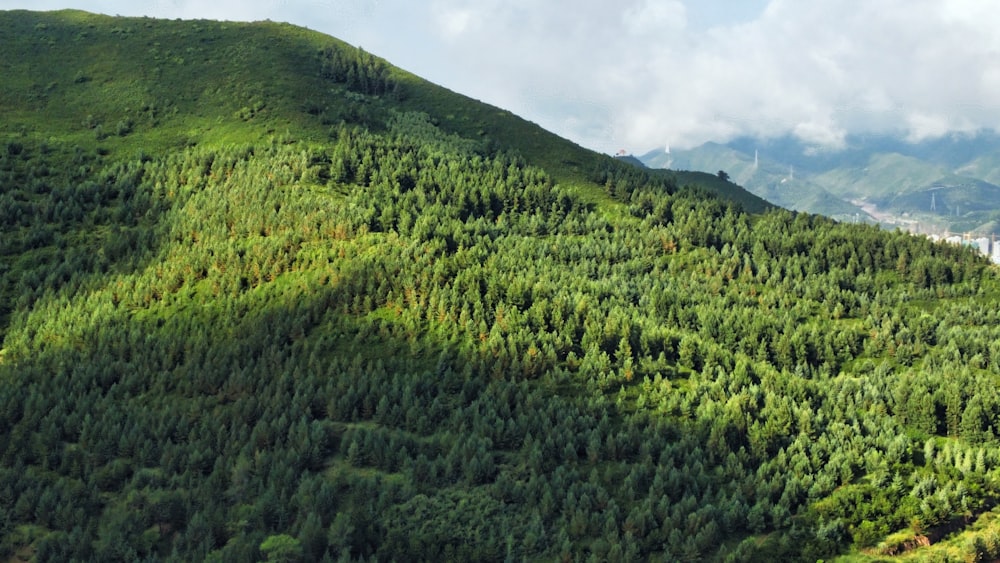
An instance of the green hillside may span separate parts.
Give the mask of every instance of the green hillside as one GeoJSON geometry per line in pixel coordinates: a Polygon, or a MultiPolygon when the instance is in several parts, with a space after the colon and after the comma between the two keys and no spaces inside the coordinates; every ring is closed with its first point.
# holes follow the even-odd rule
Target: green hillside
{"type": "Polygon", "coordinates": [[[50,561],[611,561],[876,559],[903,553],[922,560],[1000,557],[1000,452],[996,430],[1000,425],[1000,288],[994,269],[968,249],[773,208],[715,176],[647,171],[580,148],[506,112],[441,89],[331,37],[288,25],[112,18],[76,12],[0,12],[0,337],[0,559],[50,561]]]}
{"type": "Polygon", "coordinates": [[[796,178],[791,177],[789,167],[766,161],[754,163],[753,154],[747,155],[730,147],[714,143],[707,143],[695,149],[684,151],[674,151],[671,155],[657,149],[642,156],[643,161],[651,167],[658,168],[697,170],[708,172],[722,170],[726,172],[734,183],[745,186],[749,193],[775,205],[788,209],[818,213],[839,220],[854,221],[856,214],[866,215],[861,209],[830,193],[820,185],[800,176],[796,178]]]}
{"type": "Polygon", "coordinates": [[[979,155],[956,170],[957,173],[981,179],[994,184],[1000,185],[1000,151],[993,150],[979,155]]]}
{"type": "Polygon", "coordinates": [[[724,144],[708,143],[695,148],[666,154],[660,150],[651,151],[640,157],[646,165],[661,168],[684,168],[708,171],[725,170],[733,181],[768,201],[785,208],[822,214],[842,221],[853,222],[858,219],[894,228],[958,232],[971,232],[989,236],[1000,213],[1000,188],[995,182],[999,137],[991,130],[968,135],[955,134],[914,143],[892,136],[848,136],[843,147],[836,150],[809,145],[793,137],[768,139],[745,137],[724,144]],[[937,196],[932,209],[932,192],[937,196]]]}
{"type": "Polygon", "coordinates": [[[681,170],[648,169],[638,158],[629,155],[615,157],[615,162],[626,164],[640,168],[650,177],[663,180],[672,184],[694,187],[719,197],[724,200],[735,203],[744,210],[753,213],[760,213],[776,207],[764,199],[746,190],[740,185],[718,175],[695,171],[681,170]]]}
{"type": "Polygon", "coordinates": [[[892,153],[875,155],[863,168],[838,169],[821,175],[818,182],[849,186],[848,191],[842,195],[848,198],[871,198],[882,199],[914,191],[930,184],[945,174],[944,168],[923,162],[915,158],[892,153]]]}

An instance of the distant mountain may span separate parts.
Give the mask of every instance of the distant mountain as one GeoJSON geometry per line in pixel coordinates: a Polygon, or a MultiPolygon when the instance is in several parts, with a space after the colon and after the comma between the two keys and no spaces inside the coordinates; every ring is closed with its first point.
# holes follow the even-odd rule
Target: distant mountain
{"type": "Polygon", "coordinates": [[[642,168],[646,168],[646,165],[639,159],[633,155],[620,155],[615,156],[616,160],[637,166],[642,168]]]}
{"type": "Polygon", "coordinates": [[[725,171],[733,181],[755,194],[783,207],[823,214],[841,220],[862,220],[914,230],[989,231],[1000,216],[1000,135],[993,131],[982,131],[975,134],[949,136],[913,143],[888,135],[853,136],[848,138],[845,147],[839,150],[823,149],[789,136],[770,139],[743,137],[724,144],[708,143],[689,150],[675,151],[653,150],[639,157],[648,167],[681,170],[725,171]]]}

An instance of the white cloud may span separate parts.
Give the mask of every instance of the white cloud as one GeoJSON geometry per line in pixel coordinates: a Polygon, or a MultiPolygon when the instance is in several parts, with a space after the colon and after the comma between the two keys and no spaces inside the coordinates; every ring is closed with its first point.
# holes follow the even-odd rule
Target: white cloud
{"type": "Polygon", "coordinates": [[[684,4],[678,0],[646,0],[640,4],[631,6],[624,10],[622,16],[625,27],[629,32],[639,35],[644,34],[674,32],[682,30],[686,27],[686,10],[684,4]]]}
{"type": "Polygon", "coordinates": [[[447,37],[452,38],[459,36],[469,30],[473,19],[473,11],[466,9],[461,9],[457,10],[451,10],[440,13],[438,17],[442,30],[447,37]]]}
{"type": "Polygon", "coordinates": [[[842,1],[801,3],[788,0],[773,0],[763,14],[754,21],[687,34],[686,40],[693,46],[687,55],[677,56],[678,41],[662,41],[653,47],[647,70],[664,69],[654,89],[634,94],[643,110],[622,121],[626,136],[638,145],[655,146],[666,136],[678,147],[741,134],[773,135],[791,133],[818,144],[837,146],[848,132],[877,129],[904,129],[913,139],[997,123],[1000,74],[996,70],[997,41],[990,27],[1000,16],[1000,9],[985,2],[965,2],[980,9],[977,17],[947,17],[936,10],[938,3],[885,0],[876,4],[842,1]]]}

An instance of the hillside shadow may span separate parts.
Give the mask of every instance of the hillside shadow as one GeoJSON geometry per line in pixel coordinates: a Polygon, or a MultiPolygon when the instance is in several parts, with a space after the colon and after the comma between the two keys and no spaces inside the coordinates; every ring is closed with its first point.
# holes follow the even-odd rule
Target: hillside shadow
{"type": "MultiPolygon", "coordinates": [[[[22,489],[55,498],[53,505],[27,492],[11,500],[13,522],[37,524],[55,532],[39,543],[39,556],[103,557],[126,545],[126,556],[168,556],[174,548],[198,558],[220,548],[233,557],[251,556],[267,535],[283,532],[302,539],[311,513],[325,532],[343,512],[354,526],[337,548],[355,556],[404,557],[418,547],[427,556],[503,559],[510,538],[534,546],[517,549],[524,554],[551,553],[552,546],[538,538],[567,527],[561,508],[574,490],[612,499],[620,497],[619,482],[644,461],[644,435],[621,429],[627,414],[608,402],[595,402],[570,379],[548,377],[527,381],[488,372],[489,360],[355,307],[354,291],[379,273],[363,269],[329,284],[282,284],[283,292],[248,289],[242,299],[194,298],[175,315],[97,314],[75,338],[56,342],[12,365],[0,365],[3,399],[0,468],[28,467],[15,477],[22,489]],[[588,440],[595,431],[601,436],[599,451],[588,451],[588,440]],[[572,480],[553,490],[546,484],[557,475],[572,480]],[[539,503],[547,490],[555,506],[539,503]],[[87,491],[67,495],[77,482],[87,491]],[[83,538],[70,536],[81,521],[83,538]]],[[[651,485],[645,481],[633,494],[643,499],[651,485]]],[[[664,440],[678,439],[679,429],[659,435],[664,440]]],[[[580,508],[598,515],[598,505],[580,508]]],[[[596,528],[583,535],[605,535],[596,528]]]]}
{"type": "Polygon", "coordinates": [[[114,160],[105,153],[87,154],[79,150],[73,155],[50,148],[44,142],[10,142],[0,148],[0,213],[3,217],[3,233],[0,237],[0,252],[5,262],[0,275],[0,339],[5,335],[13,313],[25,314],[39,304],[99,286],[109,275],[126,275],[146,268],[158,254],[165,233],[159,221],[172,205],[153,196],[152,187],[142,182],[143,166],[149,159],[114,160]]]}

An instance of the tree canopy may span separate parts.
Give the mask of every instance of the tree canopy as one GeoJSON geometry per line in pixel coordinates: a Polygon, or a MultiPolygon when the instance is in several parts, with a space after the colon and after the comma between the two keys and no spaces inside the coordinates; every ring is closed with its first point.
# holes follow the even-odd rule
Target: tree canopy
{"type": "MultiPolygon", "coordinates": [[[[439,118],[426,93],[366,53],[330,42],[302,59],[334,97],[287,111],[284,97],[224,109],[232,128],[224,138],[189,136],[190,114],[137,119],[114,138],[85,134],[89,144],[59,141],[59,122],[24,131],[5,130],[0,165],[0,552],[51,560],[769,560],[816,560],[847,552],[889,556],[925,543],[966,555],[1000,557],[1000,542],[990,516],[997,500],[1000,351],[997,272],[971,250],[782,209],[756,214],[702,189],[596,155],[551,173],[538,156],[439,118]],[[302,119],[303,135],[265,130],[277,123],[302,119]],[[141,150],[143,138],[173,147],[156,153],[141,150]],[[940,539],[964,528],[955,546],[940,539]]],[[[138,20],[110,19],[127,31],[73,27],[79,34],[142,35],[138,20]]],[[[201,23],[170,28],[227,41],[223,24],[201,23]]],[[[253,53],[279,41],[264,33],[246,46],[253,53]]]]}

